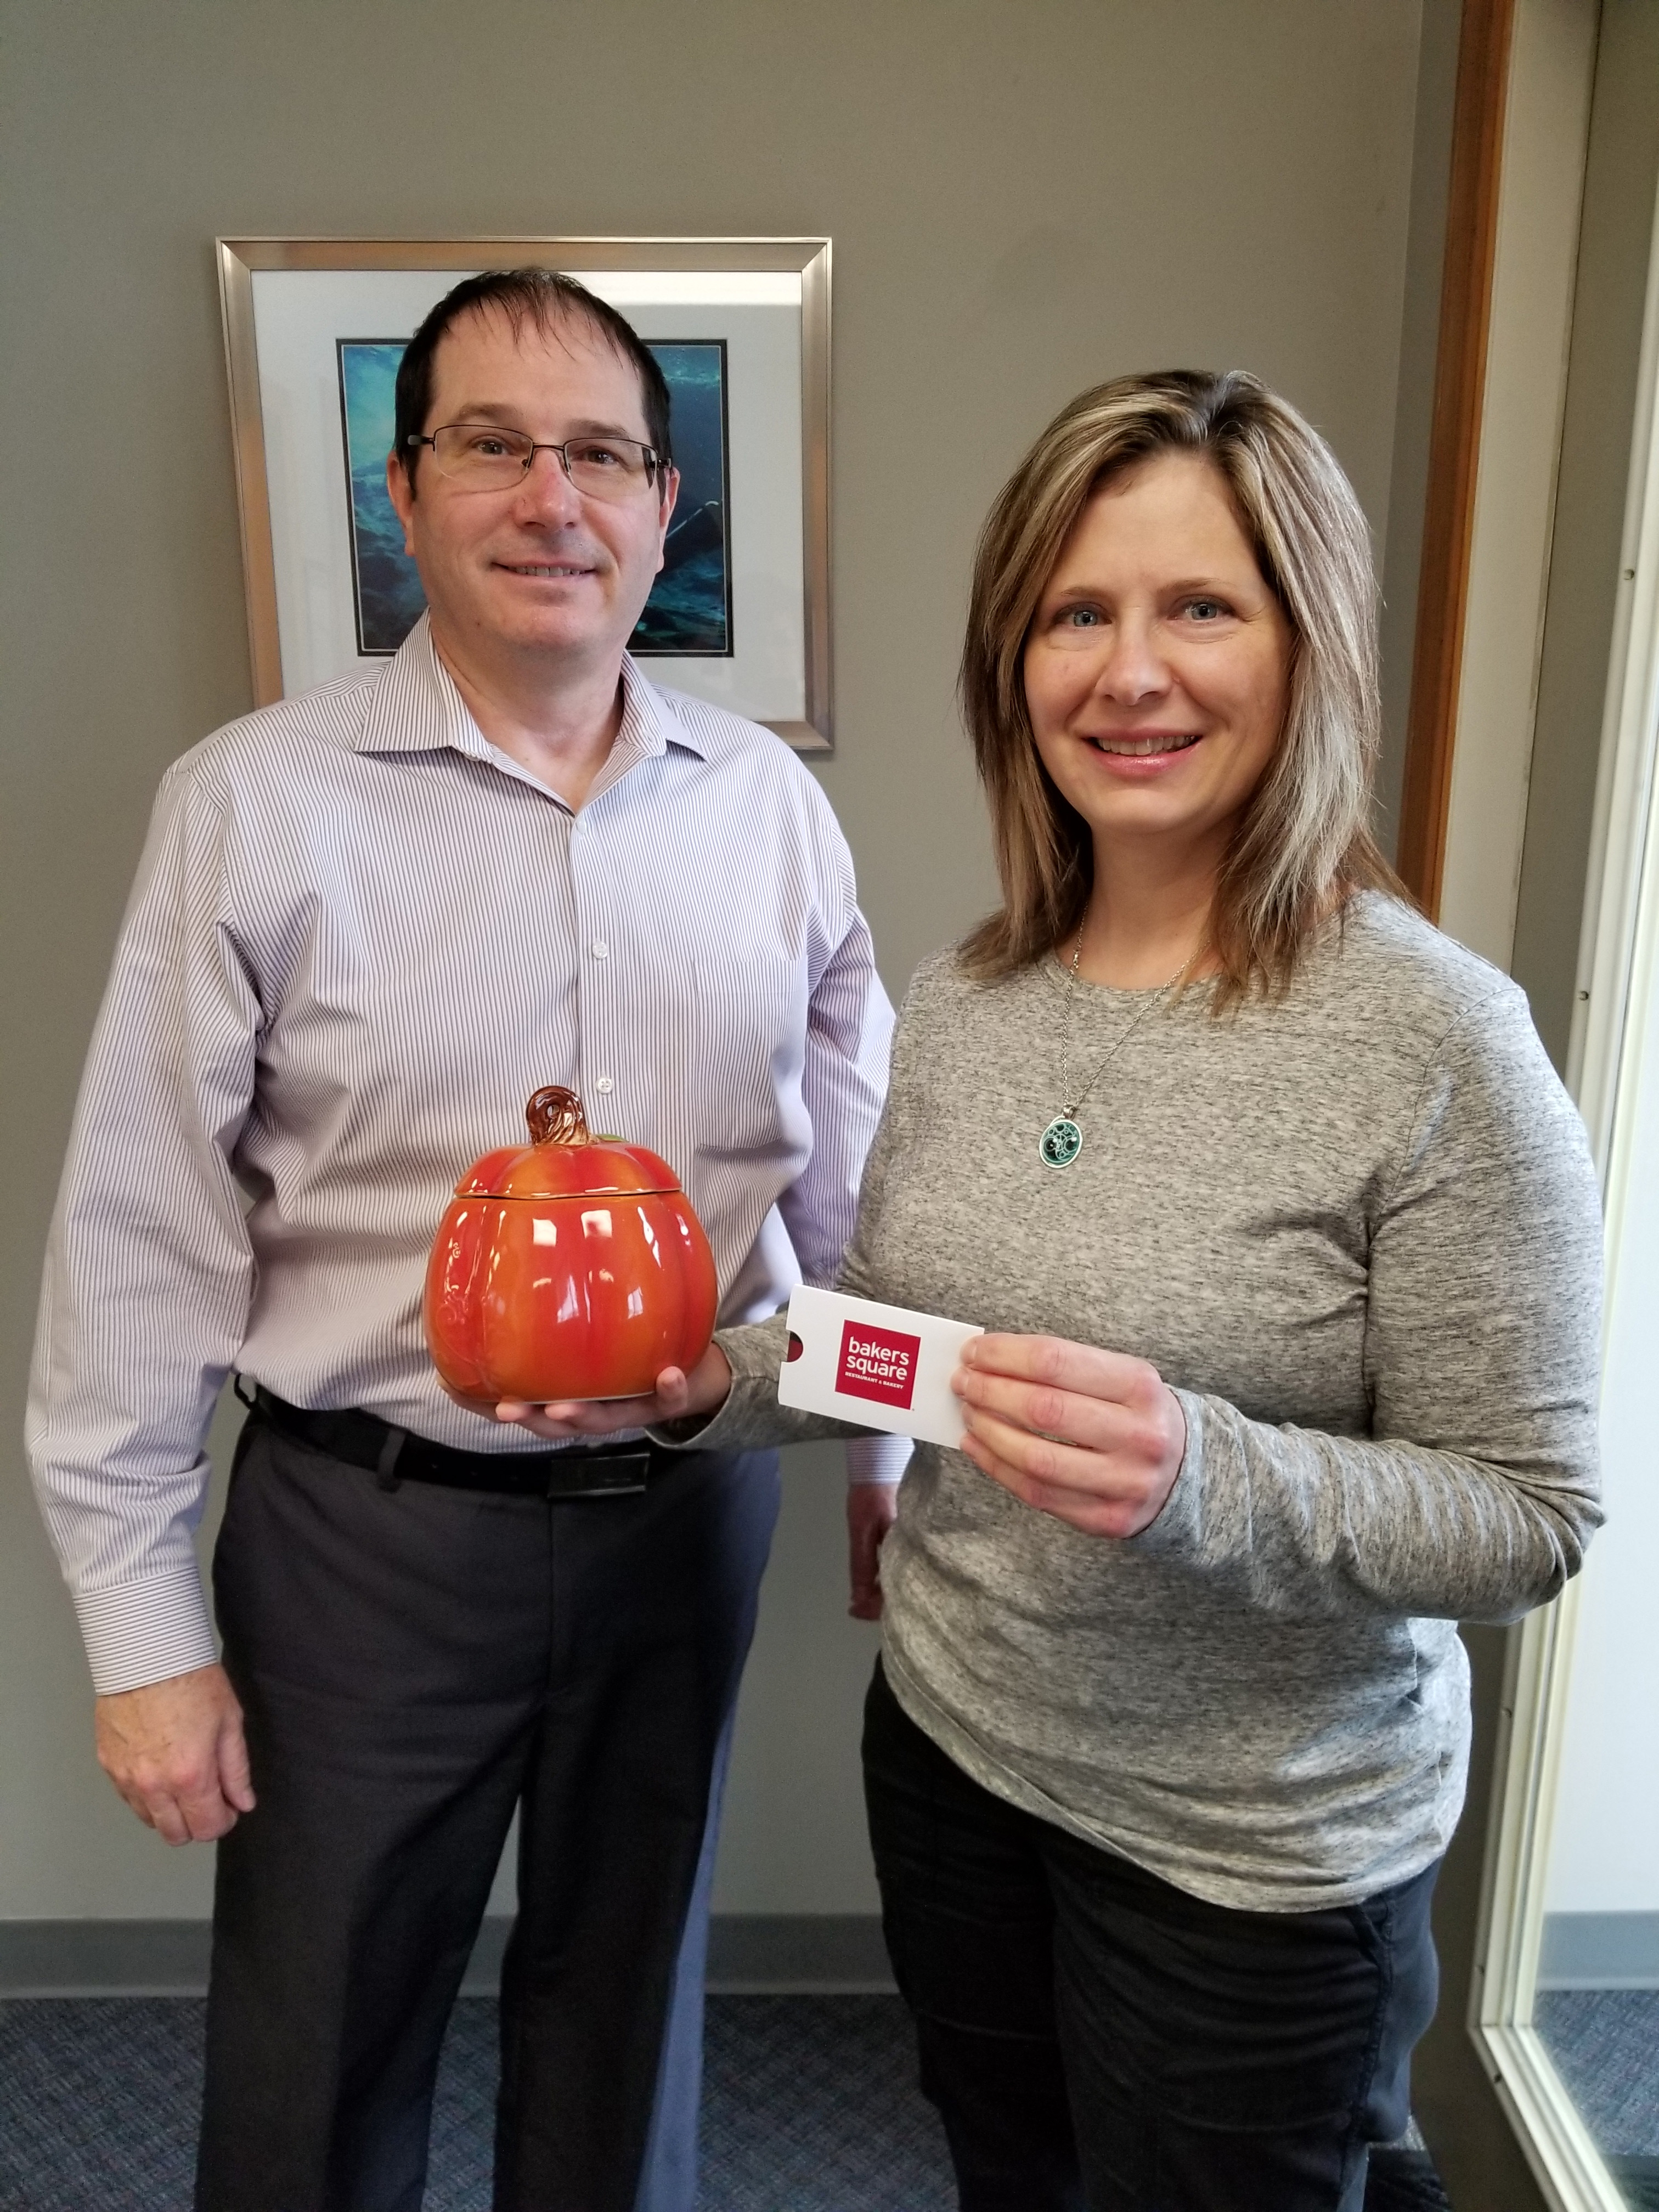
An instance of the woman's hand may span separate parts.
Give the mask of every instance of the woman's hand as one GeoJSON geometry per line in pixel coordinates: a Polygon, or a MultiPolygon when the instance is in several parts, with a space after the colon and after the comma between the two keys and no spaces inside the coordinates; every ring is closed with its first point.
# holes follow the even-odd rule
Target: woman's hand
{"type": "Polygon", "coordinates": [[[732,1386],[732,1370],[723,1353],[712,1343],[690,1374],[672,1366],[659,1373],[655,1395],[624,1399],[566,1401],[537,1404],[509,1400],[491,1405],[448,1394],[468,1410],[501,1422],[515,1424],[552,1442],[603,1437],[622,1431],[659,1425],[701,1414],[712,1414],[724,1404],[732,1386]]]}
{"type": "Polygon", "coordinates": [[[963,1449],[979,1468],[1025,1503],[1089,1534],[1121,1539],[1138,1535],[1157,1519],[1176,1484],[1186,1449],[1186,1425],[1178,1401],[1148,1362],[1055,1338],[987,1334],[968,1340],[952,1380],[968,1425],[963,1449]]]}

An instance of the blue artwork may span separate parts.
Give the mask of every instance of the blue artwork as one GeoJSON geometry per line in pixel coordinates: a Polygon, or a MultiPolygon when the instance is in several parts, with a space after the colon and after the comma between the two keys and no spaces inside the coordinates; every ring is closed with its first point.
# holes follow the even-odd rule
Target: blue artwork
{"type": "Polygon", "coordinates": [[[366,655],[394,653],[425,608],[424,594],[414,562],[404,550],[404,533],[386,489],[386,467],[393,437],[395,380],[406,341],[341,340],[337,344],[343,426],[349,492],[349,522],[355,587],[355,608],[359,651],[366,655]]]}
{"type": "Polygon", "coordinates": [[[730,657],[733,650],[726,518],[729,511],[725,341],[651,342],[670,390],[673,452],[681,478],[674,516],[665,546],[665,562],[630,641],[629,651],[642,656],[730,657]]]}
{"type": "MultiPolygon", "coordinates": [[[[674,451],[682,481],[661,571],[629,645],[640,656],[729,657],[734,651],[726,519],[729,509],[725,342],[698,340],[651,343],[670,388],[674,451]]],[[[414,561],[404,551],[403,532],[386,489],[385,469],[393,435],[395,379],[406,340],[344,339],[337,342],[343,430],[350,496],[349,521],[358,650],[366,656],[395,653],[424,609],[425,600],[414,561]]]]}

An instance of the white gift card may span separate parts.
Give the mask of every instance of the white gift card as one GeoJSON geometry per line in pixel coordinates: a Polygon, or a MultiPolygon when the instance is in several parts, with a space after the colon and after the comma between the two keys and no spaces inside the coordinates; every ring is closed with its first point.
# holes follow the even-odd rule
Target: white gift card
{"type": "Polygon", "coordinates": [[[976,1326],[804,1285],[793,1290],[788,1310],[789,1349],[780,1371],[779,1401],[784,1405],[951,1447],[959,1446],[963,1432],[960,1402],[949,1386],[963,1343],[983,1332],[976,1326]]]}

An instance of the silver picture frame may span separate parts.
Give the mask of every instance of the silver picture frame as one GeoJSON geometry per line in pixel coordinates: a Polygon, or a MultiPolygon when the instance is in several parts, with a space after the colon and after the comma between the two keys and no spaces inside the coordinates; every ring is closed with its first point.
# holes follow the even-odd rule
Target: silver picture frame
{"type": "MultiPolygon", "coordinates": [[[[586,278],[595,272],[625,272],[639,288],[659,273],[675,299],[695,302],[704,275],[711,300],[743,281],[777,275],[779,298],[789,302],[799,283],[798,434],[794,394],[772,391],[760,412],[776,451],[767,480],[787,487],[787,532],[793,535],[795,448],[799,471],[799,601],[793,545],[765,570],[768,591],[784,577],[783,599],[757,622],[738,565],[734,585],[734,638],[765,635],[766,672],[748,679],[728,667],[716,678],[677,660],[669,681],[764,723],[798,751],[819,754],[833,750],[830,562],[830,241],[826,238],[644,238],[512,236],[430,239],[221,237],[216,244],[255,703],[266,705],[320,675],[293,672],[297,656],[290,637],[286,684],[283,611],[285,587],[292,632],[295,561],[319,571],[328,564],[299,540],[323,530],[321,501],[298,501],[293,465],[274,470],[267,370],[261,359],[261,327],[269,341],[273,309],[256,310],[256,286],[264,272],[428,273],[450,279],[492,266],[541,266],[586,278]],[[757,711],[741,690],[745,680],[763,693],[757,711]]],[[[741,392],[734,404],[733,439],[743,434],[741,392]]],[[[301,432],[314,442],[325,434],[314,426],[301,432]]]]}

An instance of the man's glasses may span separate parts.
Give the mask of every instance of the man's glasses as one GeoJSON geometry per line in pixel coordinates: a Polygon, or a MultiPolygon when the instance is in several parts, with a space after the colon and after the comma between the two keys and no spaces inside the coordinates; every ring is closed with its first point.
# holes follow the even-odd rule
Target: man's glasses
{"type": "Polygon", "coordinates": [[[570,483],[582,495],[621,502],[656,483],[660,460],[655,448],[634,440],[606,434],[575,437],[559,443],[538,443],[525,432],[494,425],[463,422],[442,426],[428,437],[411,433],[405,441],[408,447],[430,447],[437,471],[468,490],[508,489],[529,473],[538,451],[556,453],[570,483]]]}

